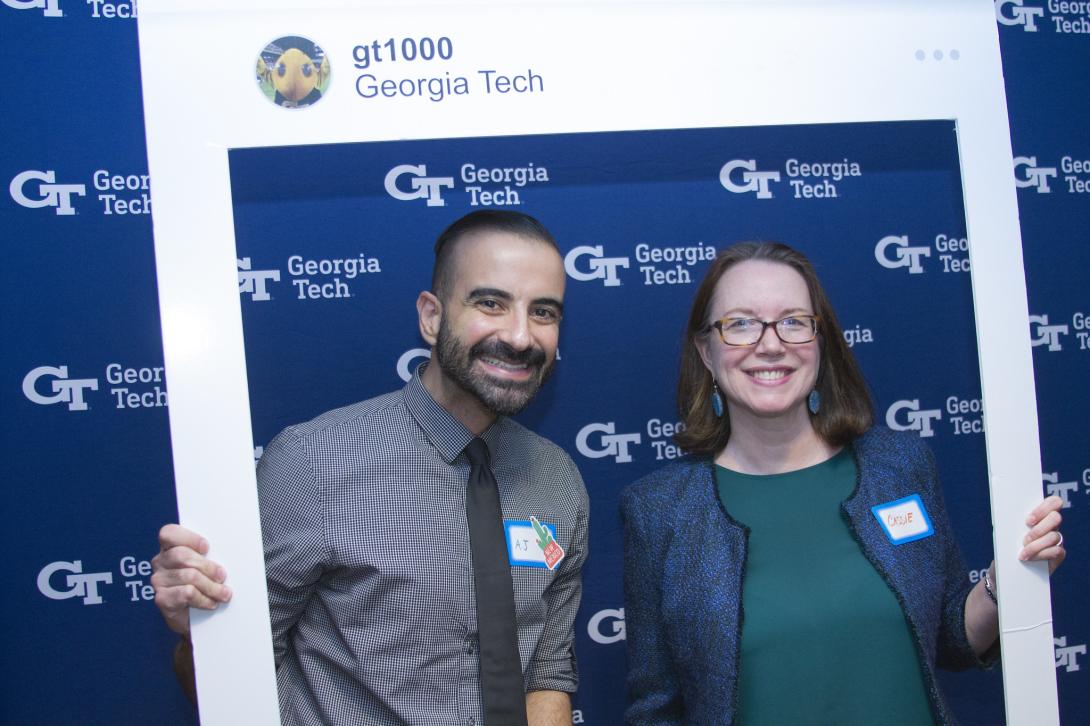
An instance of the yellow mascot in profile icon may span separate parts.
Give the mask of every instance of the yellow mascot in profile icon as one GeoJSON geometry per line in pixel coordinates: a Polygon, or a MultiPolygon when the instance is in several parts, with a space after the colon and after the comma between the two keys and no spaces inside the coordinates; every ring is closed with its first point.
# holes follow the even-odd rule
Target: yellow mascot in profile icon
{"type": "Polygon", "coordinates": [[[256,70],[257,80],[264,94],[276,104],[286,108],[304,108],[320,100],[329,83],[330,67],[324,51],[312,41],[298,36],[289,36],[273,41],[262,52],[258,59],[256,70]]]}

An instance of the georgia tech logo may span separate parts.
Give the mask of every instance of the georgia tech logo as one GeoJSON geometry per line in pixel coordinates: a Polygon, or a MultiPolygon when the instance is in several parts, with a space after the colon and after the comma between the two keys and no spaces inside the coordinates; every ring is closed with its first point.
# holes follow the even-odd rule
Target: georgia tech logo
{"type": "Polygon", "coordinates": [[[918,431],[921,438],[934,437],[934,431],[931,422],[942,418],[942,409],[934,409],[920,410],[919,399],[899,400],[890,406],[886,414],[886,424],[891,429],[899,431],[918,431]],[[902,411],[909,411],[905,417],[906,423],[901,423],[897,415],[902,411]]]}
{"type": "Polygon", "coordinates": [[[250,257],[243,258],[236,258],[238,271],[239,293],[250,293],[253,301],[267,301],[271,299],[266,287],[266,283],[271,280],[276,282],[280,281],[280,270],[253,270],[250,257]]]}
{"type": "Polygon", "coordinates": [[[43,9],[43,16],[48,17],[63,17],[63,13],[59,8],[59,0],[2,0],[2,3],[13,9],[19,10],[36,9],[43,9]]]}
{"type": "Polygon", "coordinates": [[[99,584],[111,584],[113,580],[112,573],[106,572],[83,573],[82,563],[79,559],[71,562],[59,561],[48,564],[39,573],[37,579],[37,587],[42,594],[50,599],[59,600],[81,597],[84,605],[96,605],[104,602],[98,591],[99,584]],[[70,573],[64,579],[67,590],[58,590],[50,583],[54,575],[63,572],[70,573]]]}
{"type": "Polygon", "coordinates": [[[1077,661],[1077,655],[1085,655],[1087,651],[1085,644],[1067,646],[1067,636],[1054,637],[1055,657],[1055,668],[1065,667],[1066,672],[1080,671],[1080,667],[1077,661]]]}
{"type": "Polygon", "coordinates": [[[77,213],[71,202],[72,195],[85,196],[87,187],[82,184],[57,184],[54,171],[27,170],[16,175],[9,184],[9,192],[14,201],[21,206],[28,208],[54,207],[56,215],[67,216],[77,213]],[[43,182],[37,186],[37,197],[27,196],[27,184],[33,181],[43,182]]]}
{"type": "Polygon", "coordinates": [[[620,609],[606,609],[599,611],[592,616],[588,623],[588,634],[593,641],[602,644],[610,644],[625,640],[626,634],[624,615],[624,608],[620,609]],[[603,624],[608,622],[611,633],[603,632],[603,624]]]}
{"type": "Polygon", "coordinates": [[[876,261],[882,266],[888,269],[895,269],[908,266],[910,274],[919,274],[925,271],[920,261],[920,257],[931,257],[931,248],[927,246],[909,246],[909,241],[907,235],[889,235],[880,239],[875,248],[874,253],[876,261]],[[895,246],[892,260],[889,256],[888,249],[895,246]]]}
{"type": "Polygon", "coordinates": [[[776,171],[757,171],[755,160],[746,160],[736,159],[728,162],[721,168],[719,176],[720,182],[724,188],[731,192],[736,193],[756,192],[757,199],[772,199],[773,195],[769,188],[770,181],[780,181],[780,173],[776,171]],[[741,183],[735,182],[733,177],[734,172],[739,169],[743,170],[740,176],[741,183]]]}
{"type": "Polygon", "coordinates": [[[1046,472],[1042,474],[1042,480],[1045,486],[1046,496],[1057,495],[1063,500],[1062,509],[1070,508],[1071,504],[1070,497],[1070,493],[1078,491],[1079,485],[1079,481],[1074,481],[1060,482],[1058,472],[1046,472]]]}
{"type": "Polygon", "coordinates": [[[605,424],[599,423],[592,423],[585,426],[580,430],[576,438],[576,446],[578,451],[587,458],[604,458],[608,456],[613,456],[616,463],[629,463],[633,460],[628,448],[630,444],[635,445],[641,443],[641,434],[637,433],[621,434],[616,434],[614,421],[605,424]],[[589,442],[590,435],[601,432],[601,443],[604,448],[595,449],[590,447],[589,442]]]}
{"type": "Polygon", "coordinates": [[[1046,345],[1048,350],[1054,352],[1062,350],[1062,345],[1058,336],[1069,334],[1069,327],[1065,325],[1049,325],[1049,319],[1047,315],[1029,315],[1029,321],[1031,328],[1031,347],[1046,345]]]}
{"type": "Polygon", "coordinates": [[[398,359],[396,366],[396,370],[398,375],[403,381],[408,382],[412,377],[414,367],[414,362],[419,359],[426,359],[430,360],[431,355],[430,350],[422,348],[413,348],[403,353],[398,359]]]}
{"type": "Polygon", "coordinates": [[[386,191],[391,197],[403,201],[408,201],[425,198],[428,207],[445,206],[446,202],[441,195],[441,188],[454,188],[454,177],[428,177],[425,165],[406,165],[395,166],[387,174],[384,182],[386,191]],[[399,178],[405,175],[412,175],[409,184],[412,192],[404,192],[398,185],[399,178]]]}
{"type": "Polygon", "coordinates": [[[22,386],[23,392],[27,399],[36,404],[45,405],[67,402],[69,411],[84,411],[89,408],[84,399],[84,390],[98,391],[98,379],[68,379],[68,366],[39,366],[27,373],[23,380],[22,386]],[[43,395],[37,388],[38,380],[48,376],[54,377],[50,385],[53,395],[43,395]]]}
{"type": "Polygon", "coordinates": [[[617,268],[629,268],[629,259],[625,257],[604,257],[604,248],[600,245],[590,246],[585,245],[574,248],[568,252],[564,259],[565,270],[569,276],[578,281],[590,281],[602,278],[604,286],[619,286],[621,282],[617,275],[617,268]],[[579,269],[577,262],[581,257],[591,257],[587,265],[589,273],[579,269]]]}
{"type": "Polygon", "coordinates": [[[995,10],[998,22],[1007,26],[1022,25],[1025,32],[1037,32],[1036,18],[1044,15],[1044,8],[1024,5],[1022,0],[995,0],[995,10]],[[1005,14],[1004,9],[1010,6],[1010,14],[1005,14]]]}
{"type": "Polygon", "coordinates": [[[1014,158],[1015,185],[1019,188],[1026,188],[1035,187],[1038,193],[1050,193],[1051,189],[1048,182],[1048,178],[1055,178],[1058,170],[1054,167],[1037,167],[1037,160],[1035,156],[1028,157],[1020,156],[1014,158]]]}

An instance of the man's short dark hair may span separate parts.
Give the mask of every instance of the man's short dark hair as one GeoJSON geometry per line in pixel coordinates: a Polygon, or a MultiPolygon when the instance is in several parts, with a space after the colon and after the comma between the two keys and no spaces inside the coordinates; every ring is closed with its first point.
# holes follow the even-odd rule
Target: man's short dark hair
{"type": "Polygon", "coordinates": [[[432,293],[442,300],[449,291],[452,281],[454,253],[460,240],[471,233],[486,232],[496,232],[513,234],[531,240],[546,243],[560,252],[555,238],[537,219],[522,213],[503,210],[487,209],[472,212],[456,220],[441,233],[435,244],[435,260],[432,279],[432,293]]]}

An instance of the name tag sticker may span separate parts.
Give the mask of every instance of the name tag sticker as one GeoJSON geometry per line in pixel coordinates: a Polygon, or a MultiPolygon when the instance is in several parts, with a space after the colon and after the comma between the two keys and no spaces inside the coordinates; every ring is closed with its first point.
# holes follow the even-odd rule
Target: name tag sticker
{"type": "Polygon", "coordinates": [[[532,516],[530,520],[503,520],[510,561],[511,566],[534,567],[554,570],[566,554],[563,549],[556,541],[557,529],[555,524],[543,523],[532,516]]]}
{"type": "Polygon", "coordinates": [[[907,497],[887,503],[874,506],[870,509],[881,525],[890,542],[895,545],[899,545],[925,538],[934,534],[932,523],[918,494],[913,494],[907,497]]]}

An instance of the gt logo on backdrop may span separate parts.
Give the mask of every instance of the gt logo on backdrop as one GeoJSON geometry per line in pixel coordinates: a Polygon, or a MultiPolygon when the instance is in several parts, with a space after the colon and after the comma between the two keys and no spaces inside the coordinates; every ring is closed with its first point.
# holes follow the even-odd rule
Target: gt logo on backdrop
{"type": "MultiPolygon", "coordinates": [[[[1042,475],[1042,481],[1045,488],[1046,496],[1057,495],[1063,500],[1062,508],[1071,508],[1070,494],[1078,492],[1079,486],[1079,481],[1067,481],[1063,482],[1059,481],[1059,476],[1058,472],[1044,472],[1042,475]]],[[[1084,481],[1090,481],[1090,469],[1083,471],[1083,477],[1084,481]]]]}
{"type": "Polygon", "coordinates": [[[1037,167],[1037,156],[1019,156],[1014,158],[1014,171],[1016,188],[1035,188],[1038,193],[1051,193],[1051,188],[1047,179],[1057,177],[1057,167],[1037,167]]]}
{"type": "Polygon", "coordinates": [[[461,191],[469,197],[469,206],[517,206],[523,203],[522,195],[529,185],[550,182],[547,168],[530,162],[523,166],[482,167],[470,162],[460,164],[458,180],[450,176],[429,175],[426,164],[404,164],[393,167],[386,174],[384,184],[386,191],[392,198],[402,201],[424,200],[428,207],[442,207],[447,204],[442,189],[458,190],[457,183],[461,181],[461,191]]]}
{"type": "Polygon", "coordinates": [[[914,398],[913,400],[900,400],[892,404],[887,410],[885,419],[887,426],[891,429],[899,431],[917,431],[921,438],[933,437],[935,432],[932,427],[932,422],[942,419],[942,409],[931,409],[921,410],[919,400],[914,398]]]}
{"type": "MultiPolygon", "coordinates": [[[[144,367],[131,367],[118,363],[108,363],[104,372],[109,394],[114,397],[114,408],[121,409],[159,408],[168,406],[167,392],[161,384],[165,382],[163,366],[144,367]]],[[[70,379],[67,366],[40,366],[31,370],[23,377],[22,390],[27,400],[40,405],[67,403],[69,411],[87,411],[89,406],[85,398],[85,391],[99,391],[99,382],[98,378],[70,379]],[[52,396],[42,392],[46,381],[52,396]]]]}
{"type": "Polygon", "coordinates": [[[430,350],[422,348],[414,348],[404,352],[398,359],[396,366],[396,370],[398,375],[403,381],[408,382],[411,378],[417,360],[425,359],[430,360],[431,354],[430,350]]]}
{"type": "Polygon", "coordinates": [[[600,245],[591,246],[584,245],[575,247],[566,254],[564,260],[565,270],[569,276],[578,281],[590,281],[601,279],[604,286],[611,287],[619,286],[621,281],[617,273],[618,268],[629,268],[629,257],[605,257],[604,248],[600,245]],[[589,258],[586,262],[586,270],[580,269],[583,265],[582,258],[589,258]]]}
{"type": "Polygon", "coordinates": [[[42,9],[44,17],[63,17],[64,13],[59,9],[59,0],[2,0],[3,4],[15,10],[42,9]]]}
{"type": "MultiPolygon", "coordinates": [[[[113,19],[117,18],[132,19],[137,18],[137,9],[136,0],[85,0],[85,4],[91,6],[91,17],[113,19]]],[[[64,17],[64,13],[59,9],[59,0],[0,0],[9,7],[17,10],[42,9],[44,17],[64,17]]]]}
{"type": "Polygon", "coordinates": [[[727,162],[721,169],[719,175],[720,182],[724,188],[733,193],[740,193],[755,192],[758,199],[768,199],[774,197],[769,188],[769,183],[773,181],[779,182],[781,177],[779,171],[758,171],[755,159],[748,160],[736,159],[727,162]],[[737,170],[741,170],[741,174],[736,174],[737,170]]]}
{"type": "MultiPolygon", "coordinates": [[[[1084,1],[1048,0],[1047,7],[1050,14],[1047,19],[1052,22],[1054,32],[1064,34],[1075,34],[1084,35],[1090,33],[1090,11],[1084,1]]],[[[1021,0],[994,0],[997,19],[1000,24],[1008,26],[1022,26],[1024,32],[1038,32],[1037,18],[1045,19],[1045,8],[1038,5],[1033,5],[1021,0]]]]}
{"type": "Polygon", "coordinates": [[[269,281],[278,282],[280,278],[280,271],[275,269],[259,270],[252,270],[251,258],[245,257],[240,259],[236,258],[238,272],[239,292],[250,294],[253,301],[269,301],[271,297],[266,286],[269,281]]]}
{"type": "Polygon", "coordinates": [[[69,379],[68,366],[40,366],[29,371],[23,379],[22,388],[25,397],[32,402],[41,405],[67,403],[69,411],[84,411],[89,409],[83,395],[86,390],[97,391],[99,386],[98,379],[69,379]],[[39,389],[39,381],[44,378],[49,380],[49,389],[53,395],[43,394],[39,389]]]}
{"type": "MultiPolygon", "coordinates": [[[[693,280],[693,267],[702,262],[714,260],[716,256],[715,245],[700,241],[694,244],[684,245],[666,245],[643,242],[636,244],[633,250],[643,284],[653,286],[691,284],[693,280]]],[[[630,257],[606,257],[603,245],[582,245],[573,248],[564,256],[564,267],[568,276],[583,283],[600,279],[605,287],[617,287],[623,283],[618,271],[630,267],[630,257]]]]}
{"type": "Polygon", "coordinates": [[[629,451],[629,445],[638,445],[641,441],[641,433],[635,433],[617,434],[614,421],[607,423],[592,423],[584,426],[578,433],[576,439],[576,448],[584,457],[596,459],[612,456],[616,463],[631,463],[633,459],[629,451]],[[596,434],[602,434],[598,437],[599,447],[592,446],[591,439],[596,434]]]}
{"type": "Polygon", "coordinates": [[[417,199],[426,199],[427,206],[434,207],[447,205],[440,192],[444,188],[454,188],[454,177],[428,177],[425,165],[404,164],[392,168],[387,174],[384,182],[386,191],[391,197],[403,201],[411,201],[417,199]],[[412,191],[403,191],[399,186],[399,180],[404,176],[408,176],[409,187],[412,191]]]}
{"type": "MultiPolygon", "coordinates": [[[[117,173],[108,169],[97,169],[90,175],[97,202],[101,204],[101,213],[105,216],[147,215],[151,213],[150,178],[147,173],[117,173]]],[[[27,170],[16,175],[9,184],[9,191],[13,200],[21,206],[29,208],[53,207],[56,215],[68,216],[78,214],[73,204],[73,196],[85,197],[87,192],[87,184],[56,184],[56,171],[27,170]]]]}
{"type": "Polygon", "coordinates": [[[968,238],[962,233],[949,234],[941,232],[934,237],[933,246],[924,245],[912,246],[907,235],[888,235],[880,239],[874,248],[874,258],[882,266],[888,269],[908,268],[908,274],[923,274],[925,270],[922,261],[923,257],[932,257],[932,249],[938,252],[937,257],[943,273],[968,273],[971,269],[968,238]]]}
{"type": "Polygon", "coordinates": [[[16,175],[9,184],[9,191],[12,198],[19,205],[28,208],[38,208],[53,207],[57,215],[64,216],[75,215],[76,211],[72,204],[72,195],[86,196],[86,186],[82,184],[57,184],[55,171],[27,170],[16,175]]]}
{"type": "Polygon", "coordinates": [[[1044,8],[1024,5],[1023,0],[995,0],[995,9],[998,22],[1007,26],[1022,25],[1025,32],[1037,32],[1036,18],[1044,16],[1044,8]]]}
{"type": "Polygon", "coordinates": [[[82,561],[77,560],[70,562],[60,561],[51,563],[42,569],[37,578],[37,587],[42,594],[50,599],[59,600],[80,597],[84,605],[96,605],[104,602],[98,591],[99,584],[111,584],[113,580],[112,572],[103,572],[83,573],[82,561]],[[58,589],[51,583],[57,573],[68,573],[63,579],[64,585],[67,589],[58,589]]]}
{"type": "Polygon", "coordinates": [[[1073,645],[1068,645],[1066,636],[1054,637],[1055,657],[1055,667],[1058,669],[1062,667],[1068,672],[1080,671],[1080,667],[1077,659],[1079,655],[1085,655],[1087,651],[1085,644],[1073,645]]]}
{"type": "Polygon", "coordinates": [[[1090,349],[1090,314],[1080,311],[1071,314],[1070,323],[1060,323],[1050,324],[1050,317],[1046,315],[1030,315],[1028,319],[1030,326],[1031,343],[1032,347],[1044,347],[1050,352],[1058,352],[1064,350],[1062,337],[1073,335],[1077,344],[1076,350],[1086,351],[1090,349]]]}
{"type": "MultiPolygon", "coordinates": [[[[368,257],[364,252],[352,257],[324,258],[316,259],[297,254],[290,255],[286,262],[286,268],[294,295],[292,299],[309,301],[353,298],[350,283],[365,275],[382,272],[380,260],[376,257],[368,257]]],[[[277,269],[254,269],[251,257],[236,258],[240,294],[250,294],[253,301],[268,301],[272,299],[268,283],[281,281],[281,271],[277,269]]]]}
{"type": "MultiPolygon", "coordinates": [[[[932,423],[943,419],[943,409],[922,409],[918,399],[896,401],[887,410],[885,419],[888,428],[899,431],[916,431],[921,438],[928,438],[936,435],[932,423]]],[[[945,399],[945,409],[951,429],[955,435],[980,434],[984,433],[983,408],[983,401],[980,397],[963,399],[952,395],[945,399]]]]}
{"type": "MultiPolygon", "coordinates": [[[[835,162],[817,161],[803,161],[791,157],[784,162],[783,171],[795,199],[831,199],[840,197],[838,185],[845,178],[862,176],[861,165],[846,158],[835,162]]],[[[719,173],[719,182],[728,191],[738,194],[753,192],[758,199],[769,199],[774,197],[769,185],[782,179],[780,171],[759,170],[755,159],[734,159],[724,164],[719,173]]]]}
{"type": "Polygon", "coordinates": [[[626,640],[626,633],[624,615],[624,608],[619,609],[604,609],[595,613],[588,622],[588,635],[595,642],[606,645],[626,640]]]}
{"type": "Polygon", "coordinates": [[[879,240],[874,251],[875,260],[882,266],[888,269],[896,269],[907,266],[909,274],[922,274],[924,270],[919,258],[931,256],[931,248],[927,246],[910,246],[907,235],[888,235],[879,240]]]}
{"type": "MultiPolygon", "coordinates": [[[[40,593],[49,599],[58,600],[81,598],[83,605],[98,605],[105,602],[99,587],[114,583],[114,574],[110,571],[84,573],[82,560],[52,562],[43,567],[37,577],[37,586],[40,593]]],[[[117,570],[126,592],[128,602],[146,602],[154,600],[154,589],[147,579],[152,573],[151,562],[127,554],[119,559],[117,570]]]]}
{"type": "Polygon", "coordinates": [[[1062,347],[1060,336],[1069,334],[1069,326],[1058,324],[1050,325],[1048,315],[1030,315],[1029,319],[1031,335],[1031,347],[1047,346],[1047,350],[1052,352],[1061,351],[1062,347]]]}

